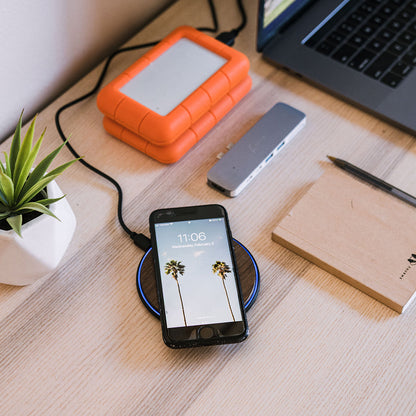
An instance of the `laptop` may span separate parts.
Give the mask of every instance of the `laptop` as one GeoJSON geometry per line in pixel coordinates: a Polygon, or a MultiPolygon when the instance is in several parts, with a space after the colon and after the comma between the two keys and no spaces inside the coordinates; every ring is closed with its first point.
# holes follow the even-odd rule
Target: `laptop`
{"type": "Polygon", "coordinates": [[[335,95],[416,136],[416,43],[416,0],[259,0],[257,47],[258,51],[262,51],[264,58],[276,65],[290,71],[335,95]]]}

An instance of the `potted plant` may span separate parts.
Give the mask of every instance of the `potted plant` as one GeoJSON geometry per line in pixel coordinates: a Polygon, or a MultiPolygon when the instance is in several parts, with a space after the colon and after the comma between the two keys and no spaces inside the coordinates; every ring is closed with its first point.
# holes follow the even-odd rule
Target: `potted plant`
{"type": "Polygon", "coordinates": [[[41,134],[40,138],[33,144],[36,116],[32,121],[23,140],[21,140],[22,116],[21,115],[12,140],[9,153],[4,152],[4,162],[0,162],[0,283],[16,285],[24,285],[32,283],[56,268],[71,240],[75,229],[76,222],[74,214],[55,181],[56,177],[78,159],[72,160],[48,172],[47,171],[51,163],[65,144],[64,143],[48,155],[34,167],[34,163],[44,138],[45,130],[41,134]]]}

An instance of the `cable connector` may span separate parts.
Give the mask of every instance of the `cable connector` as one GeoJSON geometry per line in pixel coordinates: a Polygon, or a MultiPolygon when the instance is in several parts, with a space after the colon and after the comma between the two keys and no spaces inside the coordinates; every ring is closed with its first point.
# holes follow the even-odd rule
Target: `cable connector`
{"type": "Polygon", "coordinates": [[[133,240],[134,244],[145,252],[147,252],[151,247],[151,240],[143,234],[141,233],[139,234],[134,232],[130,234],[131,239],[133,240]]]}
{"type": "Polygon", "coordinates": [[[238,34],[238,31],[234,29],[234,30],[229,31],[227,32],[223,32],[216,36],[216,39],[225,44],[229,46],[233,46],[236,38],[238,34]]]}

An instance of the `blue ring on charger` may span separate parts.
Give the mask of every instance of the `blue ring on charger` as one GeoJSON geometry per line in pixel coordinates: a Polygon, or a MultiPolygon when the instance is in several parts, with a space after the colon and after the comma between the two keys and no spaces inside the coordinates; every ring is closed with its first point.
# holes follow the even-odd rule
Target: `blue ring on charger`
{"type": "MultiPolygon", "coordinates": [[[[246,312],[251,308],[257,297],[260,283],[260,275],[258,267],[256,262],[254,258],[247,248],[244,245],[234,238],[233,237],[233,241],[246,251],[250,258],[253,264],[255,271],[255,280],[253,288],[251,293],[244,305],[244,308],[246,312]]],[[[140,279],[140,276],[144,261],[151,252],[152,248],[149,248],[143,256],[140,262],[137,270],[136,281],[138,293],[141,300],[150,313],[156,317],[160,319],[160,313],[149,301],[146,297],[144,293],[140,279]]]]}

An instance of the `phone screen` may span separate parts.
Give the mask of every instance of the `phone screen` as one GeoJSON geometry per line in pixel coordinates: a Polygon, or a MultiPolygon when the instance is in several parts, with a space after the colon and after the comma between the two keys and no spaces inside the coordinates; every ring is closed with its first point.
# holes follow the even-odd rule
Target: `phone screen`
{"type": "Polygon", "coordinates": [[[224,217],[155,223],[155,232],[166,323],[167,328],[196,327],[204,325],[229,323],[243,321],[234,265],[230,250],[230,246],[224,217]]]}

